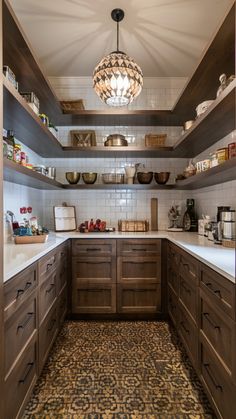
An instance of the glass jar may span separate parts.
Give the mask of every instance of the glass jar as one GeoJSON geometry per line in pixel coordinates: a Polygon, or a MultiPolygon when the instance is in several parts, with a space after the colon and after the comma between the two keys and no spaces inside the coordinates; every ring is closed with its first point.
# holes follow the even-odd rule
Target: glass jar
{"type": "Polygon", "coordinates": [[[228,148],[225,147],[225,148],[218,149],[216,152],[217,157],[218,161],[218,164],[224,163],[227,159],[228,161],[228,148]]]}
{"type": "Polygon", "coordinates": [[[21,162],[21,145],[16,143],[14,146],[13,159],[15,162],[20,164],[21,162]]]}
{"type": "Polygon", "coordinates": [[[211,154],[210,159],[210,166],[211,168],[217,166],[218,164],[218,160],[217,155],[218,154],[215,153],[211,154]]]}

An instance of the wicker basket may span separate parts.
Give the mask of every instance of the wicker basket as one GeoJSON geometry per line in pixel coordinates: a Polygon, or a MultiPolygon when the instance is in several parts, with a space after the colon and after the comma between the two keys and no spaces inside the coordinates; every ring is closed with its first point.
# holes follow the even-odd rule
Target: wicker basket
{"type": "Polygon", "coordinates": [[[44,235],[28,236],[15,236],[14,238],[15,244],[26,244],[41,243],[45,243],[48,239],[48,234],[42,234],[44,235]]]}
{"type": "Polygon", "coordinates": [[[146,135],[145,136],[145,146],[148,147],[163,146],[165,145],[166,137],[167,139],[167,134],[148,134],[146,135]]]}
{"type": "Polygon", "coordinates": [[[125,232],[145,232],[149,231],[149,222],[146,220],[119,220],[118,223],[118,231],[125,232]]]}
{"type": "Polygon", "coordinates": [[[66,114],[76,113],[78,111],[86,109],[84,107],[83,99],[77,99],[79,100],[71,101],[60,101],[61,108],[63,113],[66,114]]]}

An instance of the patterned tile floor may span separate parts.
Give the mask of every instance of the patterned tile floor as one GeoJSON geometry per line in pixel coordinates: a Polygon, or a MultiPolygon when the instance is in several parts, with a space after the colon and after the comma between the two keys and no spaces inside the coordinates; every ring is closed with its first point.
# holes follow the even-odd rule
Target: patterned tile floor
{"type": "Polygon", "coordinates": [[[49,359],[37,384],[32,397],[26,408],[24,419],[34,418],[81,419],[177,419],[209,419],[214,417],[200,384],[182,348],[175,331],[165,322],[100,322],[68,321],[64,326],[51,352],[49,359]]]}

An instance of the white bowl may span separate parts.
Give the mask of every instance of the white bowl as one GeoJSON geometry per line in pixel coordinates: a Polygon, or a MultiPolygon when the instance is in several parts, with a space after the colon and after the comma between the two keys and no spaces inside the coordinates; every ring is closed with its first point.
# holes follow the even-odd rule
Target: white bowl
{"type": "Polygon", "coordinates": [[[197,117],[198,116],[199,116],[205,112],[208,108],[214,101],[215,100],[208,100],[206,101],[205,101],[199,104],[196,108],[197,117]]]}

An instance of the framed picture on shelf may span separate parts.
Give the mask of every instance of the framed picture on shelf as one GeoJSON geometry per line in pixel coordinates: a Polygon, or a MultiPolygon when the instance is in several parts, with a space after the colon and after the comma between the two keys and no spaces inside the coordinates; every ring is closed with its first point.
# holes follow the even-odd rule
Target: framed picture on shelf
{"type": "Polygon", "coordinates": [[[71,130],[70,132],[71,138],[71,142],[73,147],[87,147],[96,146],[96,135],[94,130],[71,130]]]}

